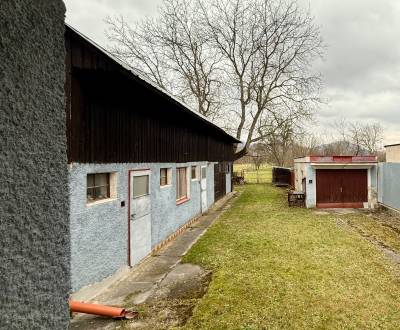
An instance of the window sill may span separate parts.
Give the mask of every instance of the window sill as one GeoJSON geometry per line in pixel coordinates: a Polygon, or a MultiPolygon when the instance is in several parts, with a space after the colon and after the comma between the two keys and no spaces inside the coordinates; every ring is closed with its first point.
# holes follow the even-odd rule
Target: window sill
{"type": "Polygon", "coordinates": [[[163,189],[172,187],[172,184],[169,184],[165,185],[160,185],[160,189],[163,189]]]}
{"type": "Polygon", "coordinates": [[[199,181],[199,179],[197,178],[193,178],[195,179],[191,179],[191,181],[199,181]]]}
{"type": "Polygon", "coordinates": [[[191,199],[187,197],[183,197],[183,198],[176,200],[176,205],[180,205],[190,200],[191,199]]]}
{"type": "Polygon", "coordinates": [[[106,203],[110,202],[115,201],[118,199],[116,198],[105,198],[107,199],[98,200],[98,201],[88,202],[87,201],[86,206],[89,207],[97,205],[106,203]]]}

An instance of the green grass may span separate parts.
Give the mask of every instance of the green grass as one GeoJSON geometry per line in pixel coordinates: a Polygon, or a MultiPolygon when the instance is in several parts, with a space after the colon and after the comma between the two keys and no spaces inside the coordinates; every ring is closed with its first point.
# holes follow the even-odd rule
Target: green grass
{"type": "Polygon", "coordinates": [[[244,170],[245,181],[248,183],[267,183],[272,181],[272,168],[270,165],[266,164],[261,165],[258,171],[256,169],[254,164],[234,164],[234,166],[233,171],[239,173],[239,175],[242,170],[244,170]]]}
{"type": "Polygon", "coordinates": [[[207,232],[195,245],[184,258],[185,262],[195,263],[213,271],[213,277],[208,291],[196,307],[185,328],[190,329],[398,329],[400,324],[400,280],[393,266],[377,248],[353,231],[337,225],[333,215],[317,215],[311,210],[287,207],[284,190],[266,185],[247,185],[238,188],[242,193],[234,204],[207,232]]]}

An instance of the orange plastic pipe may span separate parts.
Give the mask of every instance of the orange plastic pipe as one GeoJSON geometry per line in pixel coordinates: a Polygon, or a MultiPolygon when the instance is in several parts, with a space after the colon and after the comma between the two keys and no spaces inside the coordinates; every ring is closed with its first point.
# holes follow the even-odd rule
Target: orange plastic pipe
{"type": "Polygon", "coordinates": [[[69,303],[70,311],[73,312],[91,314],[109,317],[118,318],[133,318],[138,314],[135,312],[127,311],[123,308],[114,307],[96,304],[84,303],[70,300],[69,303]]]}

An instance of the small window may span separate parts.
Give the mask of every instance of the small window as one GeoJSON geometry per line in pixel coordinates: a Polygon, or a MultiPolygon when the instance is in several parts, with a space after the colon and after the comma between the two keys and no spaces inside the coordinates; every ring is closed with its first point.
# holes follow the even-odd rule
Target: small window
{"type": "Polygon", "coordinates": [[[95,202],[96,201],[105,199],[110,198],[110,173],[98,173],[94,174],[87,174],[87,203],[95,202]]]}
{"type": "Polygon", "coordinates": [[[192,166],[191,169],[191,176],[192,180],[197,180],[198,178],[198,166],[192,166]]]}
{"type": "Polygon", "coordinates": [[[161,168],[160,171],[160,186],[164,186],[171,185],[171,168],[161,168]]]}
{"type": "Polygon", "coordinates": [[[133,198],[135,198],[147,195],[149,194],[149,177],[148,175],[144,175],[142,176],[134,176],[133,179],[133,198]]]}
{"type": "Polygon", "coordinates": [[[207,174],[205,173],[207,173],[206,168],[207,167],[202,167],[201,170],[201,175],[202,179],[206,179],[207,174]]]}
{"type": "Polygon", "coordinates": [[[180,168],[177,168],[176,179],[176,199],[178,200],[182,199],[187,198],[187,174],[186,170],[188,170],[184,167],[180,168]]]}

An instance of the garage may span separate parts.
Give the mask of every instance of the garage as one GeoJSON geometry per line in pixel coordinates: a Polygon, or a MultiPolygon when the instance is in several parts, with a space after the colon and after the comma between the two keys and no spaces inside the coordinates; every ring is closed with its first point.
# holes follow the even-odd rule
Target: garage
{"type": "Polygon", "coordinates": [[[364,203],[368,202],[368,169],[316,169],[316,190],[317,208],[364,208],[364,203]]]}
{"type": "Polygon", "coordinates": [[[307,156],[294,160],[295,187],[295,192],[304,193],[306,207],[311,208],[374,208],[377,203],[377,156],[307,156]]]}

